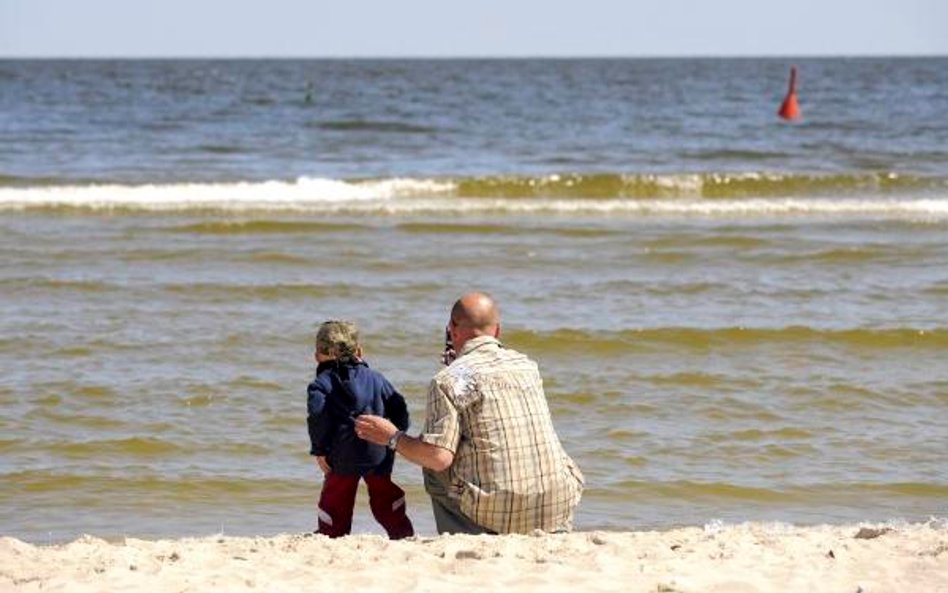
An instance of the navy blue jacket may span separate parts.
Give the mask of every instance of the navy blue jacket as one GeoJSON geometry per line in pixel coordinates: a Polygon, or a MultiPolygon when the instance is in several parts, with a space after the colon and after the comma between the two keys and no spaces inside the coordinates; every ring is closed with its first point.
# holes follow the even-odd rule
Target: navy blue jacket
{"type": "Polygon", "coordinates": [[[391,474],[395,453],[383,445],[372,444],[357,437],[354,428],[354,419],[363,413],[387,417],[402,431],[409,427],[409,416],[405,399],[382,374],[373,370],[364,362],[339,362],[335,360],[319,363],[315,380],[308,387],[308,425],[312,455],[325,456],[333,472],[346,475],[391,474]]]}

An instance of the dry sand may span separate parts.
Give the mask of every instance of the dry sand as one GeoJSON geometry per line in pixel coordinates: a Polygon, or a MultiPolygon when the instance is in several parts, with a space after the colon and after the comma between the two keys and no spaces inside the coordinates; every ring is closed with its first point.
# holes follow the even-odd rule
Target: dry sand
{"type": "Polygon", "coordinates": [[[799,527],[777,524],[750,524],[677,529],[658,532],[579,532],[566,535],[418,537],[393,543],[376,535],[357,535],[337,540],[308,535],[287,535],[264,538],[215,537],[151,541],[131,539],[113,543],[87,536],[64,545],[34,546],[12,538],[0,538],[0,591],[143,591],[156,592],[211,591],[350,591],[354,593],[417,591],[500,591],[743,592],[928,593],[948,592],[948,524],[933,521],[927,524],[799,527]]]}

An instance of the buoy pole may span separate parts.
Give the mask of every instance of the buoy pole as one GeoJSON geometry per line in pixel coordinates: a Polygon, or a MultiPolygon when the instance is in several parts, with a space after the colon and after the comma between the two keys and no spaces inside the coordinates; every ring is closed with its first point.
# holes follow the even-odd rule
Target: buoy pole
{"type": "Polygon", "coordinates": [[[794,120],[800,118],[800,110],[797,97],[796,88],[797,69],[796,66],[791,66],[790,77],[788,92],[781,105],[778,114],[781,118],[788,120],[794,120]]]}

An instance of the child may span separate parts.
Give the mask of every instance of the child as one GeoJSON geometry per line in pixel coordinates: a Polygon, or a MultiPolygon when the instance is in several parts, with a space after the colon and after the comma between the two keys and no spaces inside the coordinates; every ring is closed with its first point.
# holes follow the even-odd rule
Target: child
{"type": "Polygon", "coordinates": [[[406,513],[405,492],[391,481],[397,438],[409,426],[409,416],[404,398],[382,374],[370,369],[362,359],[363,353],[355,323],[342,321],[327,321],[321,325],[317,333],[315,358],[317,363],[316,379],[308,385],[308,423],[311,451],[325,475],[318,507],[318,533],[334,538],[349,534],[356,494],[360,480],[364,480],[368,487],[370,507],[375,518],[385,529],[391,539],[400,539],[414,535],[413,526],[406,513]],[[354,418],[362,414],[384,416],[393,422],[399,430],[388,447],[367,442],[358,438],[354,430],[354,418]]]}

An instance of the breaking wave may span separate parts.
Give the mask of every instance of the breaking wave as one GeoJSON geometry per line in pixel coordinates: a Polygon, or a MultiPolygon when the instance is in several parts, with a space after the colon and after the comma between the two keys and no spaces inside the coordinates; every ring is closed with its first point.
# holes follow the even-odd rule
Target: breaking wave
{"type": "Polygon", "coordinates": [[[226,183],[184,183],[157,185],[23,183],[23,179],[0,181],[0,210],[58,209],[152,211],[203,211],[361,212],[379,214],[508,212],[513,213],[569,213],[740,217],[806,215],[948,218],[948,180],[895,174],[865,174],[817,175],[747,173],[733,174],[621,175],[617,174],[525,176],[359,179],[300,178],[294,181],[277,181],[226,183]]]}

